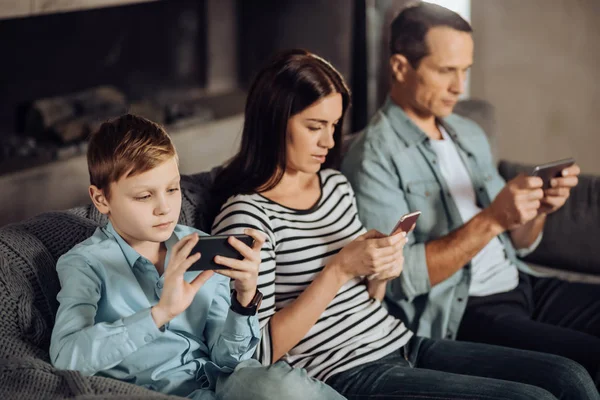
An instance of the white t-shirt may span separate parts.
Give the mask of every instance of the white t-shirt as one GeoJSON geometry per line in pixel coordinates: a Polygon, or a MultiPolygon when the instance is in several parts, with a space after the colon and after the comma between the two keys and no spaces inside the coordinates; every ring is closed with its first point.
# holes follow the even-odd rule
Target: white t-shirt
{"type": "MultiPolygon", "coordinates": [[[[472,260],[471,264],[472,276],[469,292],[469,296],[484,296],[513,290],[518,284],[518,269],[506,256],[505,249],[498,237],[494,237],[472,260]]],[[[466,222],[483,210],[478,207],[471,179],[454,143],[449,135],[442,126],[438,126],[444,139],[440,140],[431,140],[431,144],[438,157],[438,164],[463,221],[466,222]]]]}

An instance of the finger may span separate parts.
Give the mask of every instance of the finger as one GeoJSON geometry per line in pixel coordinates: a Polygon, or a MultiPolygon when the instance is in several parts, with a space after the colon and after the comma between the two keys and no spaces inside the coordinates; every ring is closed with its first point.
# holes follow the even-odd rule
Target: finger
{"type": "Polygon", "coordinates": [[[255,229],[248,228],[244,230],[244,233],[250,236],[254,239],[254,242],[252,248],[254,251],[261,250],[265,242],[267,237],[265,233],[262,232],[255,229]]]}
{"type": "Polygon", "coordinates": [[[406,232],[401,231],[396,234],[389,236],[385,236],[380,238],[376,238],[372,239],[374,247],[379,249],[393,246],[404,239],[406,236],[406,232]]]}
{"type": "Polygon", "coordinates": [[[242,281],[248,277],[248,273],[243,271],[239,271],[231,269],[218,269],[213,271],[216,273],[227,277],[228,277],[233,280],[238,280],[242,281]]]}
{"type": "Polygon", "coordinates": [[[173,246],[171,250],[172,254],[178,253],[181,249],[183,247],[191,240],[198,237],[198,235],[195,231],[194,233],[187,235],[181,239],[173,246]]]}
{"type": "Polygon", "coordinates": [[[576,176],[566,176],[568,177],[557,178],[553,178],[550,182],[550,186],[554,188],[557,187],[571,188],[576,186],[578,183],[578,177],[576,176]]]}
{"type": "Polygon", "coordinates": [[[171,274],[172,273],[179,273],[183,274],[184,273],[195,263],[201,258],[201,254],[199,253],[195,253],[186,258],[186,259],[177,265],[174,266],[174,268],[168,268],[167,271],[172,270],[171,274]]]}
{"type": "Polygon", "coordinates": [[[187,259],[195,245],[197,244],[199,240],[201,240],[197,234],[193,234],[196,236],[193,236],[189,239],[183,245],[179,250],[180,251],[174,252],[172,250],[172,254],[176,257],[182,260],[187,259]]]}
{"type": "Polygon", "coordinates": [[[231,235],[228,239],[228,243],[236,250],[241,254],[243,258],[256,262],[257,260],[257,256],[259,257],[260,255],[256,253],[253,249],[248,246],[243,242],[231,235]]]}
{"type": "Polygon", "coordinates": [[[509,182],[516,185],[518,189],[532,189],[539,188],[543,186],[543,180],[539,177],[532,176],[528,176],[520,173],[517,177],[509,182]]]}
{"type": "Polygon", "coordinates": [[[560,207],[565,204],[564,203],[566,199],[563,197],[547,197],[542,200],[542,202],[546,205],[548,205],[555,209],[560,207]]]}
{"type": "Polygon", "coordinates": [[[248,266],[244,260],[239,260],[221,256],[217,255],[214,259],[214,262],[218,264],[235,270],[242,271],[249,271],[254,268],[248,266]]]}
{"type": "Polygon", "coordinates": [[[571,166],[562,170],[561,173],[563,177],[570,176],[576,176],[580,174],[581,172],[580,167],[577,165],[579,164],[575,164],[571,166]]]}
{"type": "Polygon", "coordinates": [[[565,198],[569,197],[570,193],[570,189],[563,187],[555,187],[557,188],[552,188],[544,190],[544,197],[561,197],[565,198]]]}
{"type": "Polygon", "coordinates": [[[356,239],[355,240],[359,239],[362,240],[385,238],[388,236],[374,229],[372,229],[361,235],[356,239]]]}
{"type": "Polygon", "coordinates": [[[214,271],[212,270],[206,270],[201,272],[198,276],[191,281],[190,284],[194,289],[196,291],[197,291],[214,275],[214,271]]]}

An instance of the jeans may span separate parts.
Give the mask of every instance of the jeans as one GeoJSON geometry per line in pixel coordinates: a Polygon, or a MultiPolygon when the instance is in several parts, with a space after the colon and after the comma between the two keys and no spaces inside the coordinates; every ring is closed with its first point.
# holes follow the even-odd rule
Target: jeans
{"type": "Polygon", "coordinates": [[[241,362],[230,375],[224,374],[218,378],[215,391],[204,390],[198,389],[188,397],[197,400],[322,400],[344,400],[345,398],[326,384],[308,376],[306,370],[289,366],[286,362],[280,361],[266,367],[262,366],[258,361],[252,359],[241,362]]]}
{"type": "Polygon", "coordinates": [[[332,376],[327,383],[350,400],[357,399],[410,399],[513,400],[583,400],[600,399],[599,395],[587,371],[578,363],[559,356],[501,347],[491,345],[414,337],[404,348],[379,360],[359,366],[332,376]]]}
{"type": "Polygon", "coordinates": [[[485,343],[555,354],[572,359],[584,366],[595,380],[597,387],[600,387],[600,285],[573,283],[551,278],[538,278],[521,273],[519,285],[511,291],[482,297],[470,297],[457,336],[457,340],[485,343]]]}

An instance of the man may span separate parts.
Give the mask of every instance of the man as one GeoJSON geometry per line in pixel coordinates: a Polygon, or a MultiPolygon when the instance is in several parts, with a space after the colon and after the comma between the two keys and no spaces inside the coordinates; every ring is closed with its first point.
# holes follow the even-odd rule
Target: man
{"type": "Polygon", "coordinates": [[[587,368],[598,384],[600,356],[600,288],[592,285],[574,284],[537,276],[517,258],[533,251],[540,241],[546,217],[564,205],[580,171],[577,165],[562,170],[562,176],[552,180],[550,189],[543,190],[541,178],[521,175],[508,182],[503,181],[493,163],[489,144],[483,131],[471,121],[451,113],[464,87],[465,78],[473,59],[473,42],[470,25],[458,15],[442,7],[425,3],[403,10],[392,23],[390,64],[392,80],[389,98],[348,152],[341,167],[356,191],[360,217],[365,226],[389,233],[400,216],[406,212],[418,210],[423,211],[404,251],[405,261],[403,274],[388,285],[386,297],[391,309],[403,317],[420,336],[476,341],[557,354],[572,358],[587,368]]]}

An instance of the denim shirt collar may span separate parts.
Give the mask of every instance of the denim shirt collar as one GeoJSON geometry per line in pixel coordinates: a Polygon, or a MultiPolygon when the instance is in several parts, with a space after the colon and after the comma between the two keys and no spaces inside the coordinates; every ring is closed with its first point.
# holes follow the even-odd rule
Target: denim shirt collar
{"type": "MultiPolygon", "coordinates": [[[[130,267],[133,268],[137,261],[141,258],[145,258],[141,255],[128,244],[120,235],[115,229],[110,220],[103,229],[107,233],[114,238],[121,249],[130,267]]],[[[180,240],[177,234],[177,228],[171,236],[165,243],[167,250],[167,260],[170,253],[171,249],[175,243],[180,240]]]]}
{"type": "MultiPolygon", "coordinates": [[[[393,101],[389,95],[388,95],[382,107],[382,111],[391,122],[391,126],[399,137],[404,141],[407,146],[410,146],[425,142],[429,140],[429,136],[422,131],[407,115],[404,110],[393,101]]],[[[464,143],[446,118],[440,119],[438,118],[436,122],[444,127],[454,142],[460,146],[464,150],[468,153],[472,153],[469,147],[468,143],[464,143]]]]}

